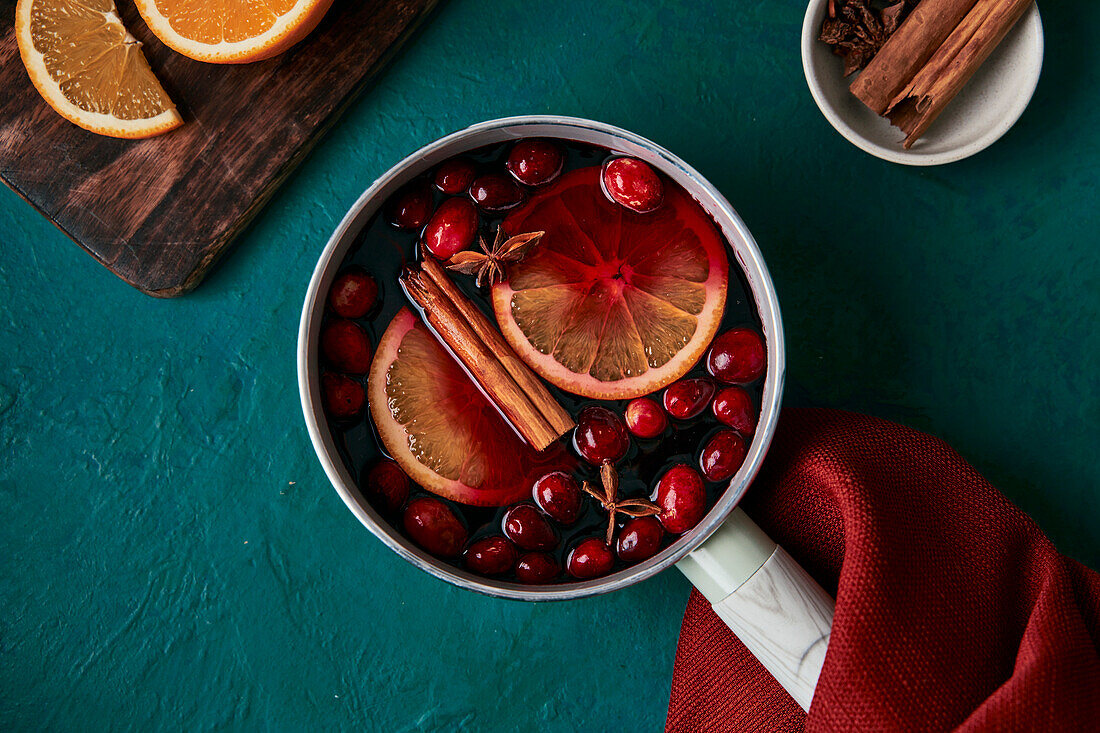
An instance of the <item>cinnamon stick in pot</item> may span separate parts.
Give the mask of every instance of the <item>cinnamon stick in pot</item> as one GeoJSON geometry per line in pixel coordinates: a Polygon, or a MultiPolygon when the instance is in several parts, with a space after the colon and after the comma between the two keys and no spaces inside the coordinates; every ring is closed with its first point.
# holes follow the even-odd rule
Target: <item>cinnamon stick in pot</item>
{"type": "Polygon", "coordinates": [[[922,0],[850,85],[851,92],[877,114],[882,115],[902,90],[933,55],[979,0],[922,0]]]}
{"type": "Polygon", "coordinates": [[[433,258],[425,257],[422,263],[422,269],[433,280],[456,307],[478,336],[489,348],[528,397],[559,437],[574,427],[575,423],[567,411],[558,403],[531,369],[519,357],[500,333],[478,307],[463,295],[442,266],[433,258]]]}
{"type": "Polygon", "coordinates": [[[491,402],[523,439],[539,451],[544,450],[560,436],[507,371],[493,352],[478,336],[454,303],[425,272],[406,267],[399,279],[407,295],[421,310],[425,321],[448,348],[491,402]]]}

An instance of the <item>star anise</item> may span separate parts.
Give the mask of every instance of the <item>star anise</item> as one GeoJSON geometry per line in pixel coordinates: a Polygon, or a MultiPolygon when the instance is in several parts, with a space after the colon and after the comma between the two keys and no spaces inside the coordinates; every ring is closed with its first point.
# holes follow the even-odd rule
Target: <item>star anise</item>
{"type": "Polygon", "coordinates": [[[602,491],[598,491],[586,480],[583,485],[583,490],[597,500],[608,513],[608,525],[606,535],[606,544],[610,546],[613,540],[616,521],[616,514],[620,513],[630,517],[640,517],[656,515],[661,511],[657,505],[647,499],[641,498],[618,498],[618,475],[610,461],[606,461],[601,465],[600,474],[602,491]]]}
{"type": "Polygon", "coordinates": [[[491,249],[487,246],[483,237],[479,237],[479,242],[482,252],[465,251],[455,254],[447,263],[447,268],[466,274],[476,275],[476,283],[479,287],[485,284],[492,285],[505,278],[505,264],[521,261],[526,255],[541,239],[545,232],[539,231],[508,237],[503,228],[498,226],[495,240],[491,249]]]}
{"type": "Polygon", "coordinates": [[[847,76],[866,66],[900,24],[906,15],[918,4],[919,0],[830,0],[819,39],[833,47],[834,53],[845,59],[844,75],[847,76]]]}

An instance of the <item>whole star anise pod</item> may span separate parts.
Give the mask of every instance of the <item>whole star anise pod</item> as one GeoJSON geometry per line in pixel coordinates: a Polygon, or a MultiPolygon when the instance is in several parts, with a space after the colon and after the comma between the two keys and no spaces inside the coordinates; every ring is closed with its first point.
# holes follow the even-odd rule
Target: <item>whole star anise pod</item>
{"type": "Polygon", "coordinates": [[[830,0],[819,39],[833,47],[834,53],[845,60],[844,76],[847,76],[865,67],[897,28],[908,13],[918,4],[919,0],[830,0]]]}
{"type": "Polygon", "coordinates": [[[618,476],[611,461],[604,461],[601,466],[600,473],[602,490],[596,490],[589,481],[585,481],[582,488],[587,493],[597,500],[608,513],[608,526],[606,534],[606,544],[611,546],[614,535],[616,514],[620,513],[630,517],[640,517],[656,515],[661,511],[657,505],[647,499],[641,498],[618,499],[618,476]]]}
{"type": "Polygon", "coordinates": [[[508,237],[502,227],[498,227],[495,240],[491,249],[487,246],[483,237],[479,237],[479,242],[482,252],[465,251],[455,254],[447,263],[447,268],[466,274],[476,275],[476,283],[479,287],[485,284],[492,285],[505,278],[505,264],[521,261],[526,255],[541,239],[545,232],[539,231],[508,237]]]}

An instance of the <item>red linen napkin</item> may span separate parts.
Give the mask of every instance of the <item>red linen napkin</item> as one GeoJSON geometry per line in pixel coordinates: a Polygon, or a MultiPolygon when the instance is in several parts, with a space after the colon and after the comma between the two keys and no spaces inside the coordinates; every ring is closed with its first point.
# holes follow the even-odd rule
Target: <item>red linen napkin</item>
{"type": "Polygon", "coordinates": [[[933,730],[1100,730],[1100,575],[1061,555],[1031,521],[940,440],[879,419],[838,411],[785,409],[765,466],[743,504],[748,514],[838,599],[831,641],[809,714],[804,713],[717,618],[701,594],[693,592],[683,623],[673,677],[666,731],[933,730]]]}

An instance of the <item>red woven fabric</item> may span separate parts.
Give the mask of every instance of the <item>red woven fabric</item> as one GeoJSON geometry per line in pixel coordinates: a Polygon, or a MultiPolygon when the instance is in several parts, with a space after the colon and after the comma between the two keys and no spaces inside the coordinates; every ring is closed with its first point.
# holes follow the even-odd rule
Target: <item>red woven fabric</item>
{"type": "Polygon", "coordinates": [[[1037,527],[942,441],[883,420],[837,411],[785,410],[764,468],[742,506],[838,600],[830,644],[809,715],[804,713],[717,618],[702,595],[693,593],[684,619],[675,665],[666,731],[934,730],[1100,730],[1100,575],[1059,554],[1037,527]]]}

